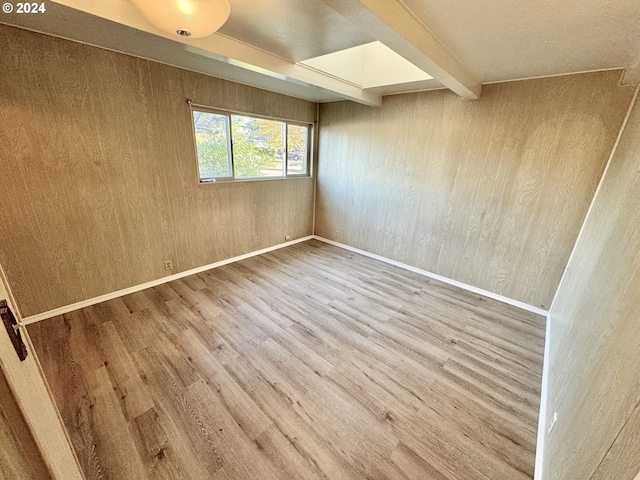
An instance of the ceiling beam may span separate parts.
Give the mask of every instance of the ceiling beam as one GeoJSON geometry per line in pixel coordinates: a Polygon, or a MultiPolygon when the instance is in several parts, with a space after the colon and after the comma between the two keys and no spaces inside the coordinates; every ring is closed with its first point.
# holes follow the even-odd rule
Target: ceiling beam
{"type": "Polygon", "coordinates": [[[126,0],[113,0],[109,2],[99,2],[88,0],[52,0],[56,3],[172,40],[205,52],[210,58],[273,77],[298,83],[311,85],[331,91],[348,100],[371,106],[380,106],[382,102],[381,95],[366,91],[355,85],[301,64],[294,63],[264,50],[217,33],[203,38],[194,39],[172,35],[161,30],[152,25],[126,0]]]}
{"type": "MultiPolygon", "coordinates": [[[[382,102],[382,96],[364,90],[358,86],[299,63],[294,63],[276,55],[226,36],[214,34],[207,37],[196,39],[185,39],[184,43],[229,59],[230,63],[250,70],[284,79],[288,79],[309,84],[332,91],[350,100],[370,106],[380,106],[382,102]]],[[[161,33],[168,38],[173,38],[168,35],[161,33]]]]}
{"type": "Polygon", "coordinates": [[[482,87],[480,82],[454,57],[444,44],[440,42],[422,22],[400,0],[323,0],[323,2],[341,14],[370,35],[433,77],[445,86],[465,99],[476,99],[480,97],[482,87]]]}

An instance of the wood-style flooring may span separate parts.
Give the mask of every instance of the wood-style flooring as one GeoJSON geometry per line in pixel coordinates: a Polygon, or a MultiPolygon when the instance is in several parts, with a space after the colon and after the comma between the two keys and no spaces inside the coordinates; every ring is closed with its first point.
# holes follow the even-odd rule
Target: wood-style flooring
{"type": "Polygon", "coordinates": [[[87,479],[423,479],[506,480],[531,479],[533,474],[544,337],[544,318],[339,248],[312,240],[33,324],[28,329],[87,479]]]}

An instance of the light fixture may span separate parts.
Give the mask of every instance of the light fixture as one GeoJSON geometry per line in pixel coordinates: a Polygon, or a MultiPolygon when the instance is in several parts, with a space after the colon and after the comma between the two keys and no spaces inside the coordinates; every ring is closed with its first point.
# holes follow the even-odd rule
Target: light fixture
{"type": "Polygon", "coordinates": [[[200,38],[210,35],[219,29],[229,17],[231,8],[228,0],[130,0],[149,22],[161,29],[174,35],[186,37],[200,38]]]}

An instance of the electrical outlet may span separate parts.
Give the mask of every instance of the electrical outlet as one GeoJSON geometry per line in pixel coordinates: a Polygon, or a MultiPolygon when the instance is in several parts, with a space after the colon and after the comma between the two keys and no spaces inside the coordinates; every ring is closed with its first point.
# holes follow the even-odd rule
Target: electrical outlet
{"type": "Polygon", "coordinates": [[[166,260],[164,263],[166,272],[167,271],[172,271],[172,262],[170,260],[166,260]]]}
{"type": "Polygon", "coordinates": [[[288,241],[292,238],[291,237],[290,235],[286,235],[285,238],[286,241],[288,241]]]}
{"type": "Polygon", "coordinates": [[[554,428],[557,422],[557,412],[554,412],[553,416],[548,426],[548,434],[550,434],[554,428]]]}

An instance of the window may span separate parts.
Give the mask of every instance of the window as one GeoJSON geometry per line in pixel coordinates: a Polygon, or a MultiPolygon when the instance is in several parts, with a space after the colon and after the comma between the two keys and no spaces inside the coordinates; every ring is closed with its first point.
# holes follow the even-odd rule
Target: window
{"type": "Polygon", "coordinates": [[[199,176],[201,182],[230,181],[235,180],[269,178],[283,178],[309,175],[310,144],[311,126],[307,124],[236,114],[192,107],[199,176]]]}

